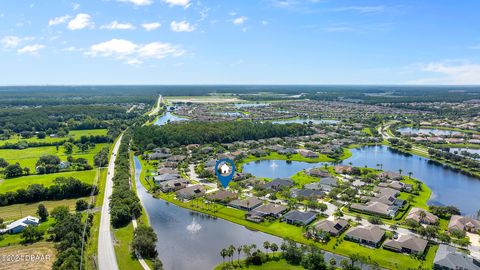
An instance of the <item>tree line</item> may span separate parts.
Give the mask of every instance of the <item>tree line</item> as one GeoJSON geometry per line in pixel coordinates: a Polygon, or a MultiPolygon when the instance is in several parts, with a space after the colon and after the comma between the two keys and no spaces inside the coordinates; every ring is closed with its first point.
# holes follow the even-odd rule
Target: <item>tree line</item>
{"type": "Polygon", "coordinates": [[[221,143],[230,143],[235,141],[250,140],[256,140],[275,137],[284,137],[294,135],[299,136],[313,134],[313,131],[305,125],[297,124],[278,124],[255,122],[246,121],[212,122],[191,121],[183,123],[160,126],[148,126],[138,127],[133,130],[135,144],[139,147],[139,150],[144,151],[153,147],[176,147],[182,145],[194,144],[221,143]]]}
{"type": "Polygon", "coordinates": [[[49,200],[58,200],[82,197],[89,196],[93,190],[95,194],[98,192],[97,187],[83,182],[73,177],[59,177],[54,179],[52,186],[46,187],[42,184],[31,184],[25,189],[21,188],[13,192],[8,192],[0,195],[0,206],[4,206],[22,203],[31,203],[49,200]]]}
{"type": "Polygon", "coordinates": [[[138,217],[142,214],[142,208],[139,199],[134,191],[132,191],[130,187],[131,171],[129,153],[129,144],[131,136],[126,132],[121,143],[115,164],[115,173],[113,180],[114,185],[109,205],[110,205],[111,221],[112,226],[116,228],[125,226],[131,222],[133,216],[138,217]]]}

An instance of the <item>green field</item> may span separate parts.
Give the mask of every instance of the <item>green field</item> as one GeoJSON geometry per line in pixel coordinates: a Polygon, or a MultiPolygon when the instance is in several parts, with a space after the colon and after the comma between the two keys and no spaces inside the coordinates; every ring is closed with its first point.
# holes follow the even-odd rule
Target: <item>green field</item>
{"type": "MultiPolygon", "coordinates": [[[[57,155],[62,161],[66,161],[68,156],[65,152],[63,147],[60,145],[58,152],[55,146],[46,146],[44,147],[34,147],[20,150],[16,149],[0,149],[0,157],[4,158],[11,164],[18,162],[23,167],[29,167],[32,173],[36,172],[35,171],[35,165],[37,161],[41,156],[46,155],[57,155]]],[[[108,144],[96,144],[95,147],[88,150],[84,152],[82,152],[76,147],[71,155],[75,158],[84,158],[88,160],[90,165],[93,165],[93,159],[94,155],[98,153],[102,148],[108,146],[108,144]]]]}
{"type": "Polygon", "coordinates": [[[97,174],[97,170],[91,170],[87,171],[77,171],[57,173],[53,174],[35,175],[26,176],[15,178],[0,180],[0,193],[5,193],[11,191],[15,191],[21,188],[27,188],[28,185],[35,184],[43,184],[44,186],[48,186],[52,185],[54,179],[58,177],[73,177],[78,179],[85,183],[92,184],[97,174]]]}
{"type": "Polygon", "coordinates": [[[7,140],[0,140],[0,146],[4,145],[8,143],[13,144],[23,141],[30,143],[51,143],[67,141],[71,138],[75,140],[79,140],[81,136],[88,136],[107,135],[107,129],[94,129],[90,130],[74,130],[70,131],[66,137],[56,138],[52,138],[48,136],[43,139],[39,139],[35,136],[31,138],[27,139],[23,139],[18,135],[13,136],[7,140]]]}
{"type": "Polygon", "coordinates": [[[84,199],[88,201],[88,197],[81,198],[69,199],[54,201],[43,201],[34,203],[26,204],[17,204],[6,206],[0,207],[0,218],[2,218],[6,221],[9,221],[19,219],[29,215],[36,216],[36,212],[39,204],[44,204],[48,211],[52,210],[58,206],[68,206],[70,210],[75,210],[76,201],[80,199],[84,199]]]}

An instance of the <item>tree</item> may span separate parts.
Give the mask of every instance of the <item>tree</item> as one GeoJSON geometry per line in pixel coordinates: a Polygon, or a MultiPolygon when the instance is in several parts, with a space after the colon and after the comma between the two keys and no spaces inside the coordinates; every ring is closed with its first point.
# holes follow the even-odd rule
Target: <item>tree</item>
{"type": "Polygon", "coordinates": [[[37,138],[40,139],[45,139],[46,135],[46,133],[44,132],[38,132],[37,134],[37,138]]]}
{"type": "Polygon", "coordinates": [[[0,158],[0,168],[6,168],[9,164],[4,158],[0,158]]]}
{"type": "Polygon", "coordinates": [[[134,238],[132,242],[132,246],[133,250],[139,253],[142,257],[147,258],[155,258],[158,254],[156,250],[156,246],[157,236],[151,227],[144,225],[139,225],[135,230],[134,234],[134,238]]]}
{"type": "Polygon", "coordinates": [[[164,270],[163,265],[163,264],[160,259],[156,258],[153,261],[153,270],[164,270]]]}
{"type": "Polygon", "coordinates": [[[43,236],[43,232],[41,231],[35,226],[29,225],[31,226],[28,226],[22,231],[21,238],[23,238],[25,243],[31,243],[39,241],[42,237],[43,236]]]}
{"type": "Polygon", "coordinates": [[[4,173],[6,178],[11,178],[21,176],[23,175],[23,170],[19,163],[17,161],[17,163],[9,165],[5,168],[4,173]]]}
{"type": "Polygon", "coordinates": [[[243,246],[238,246],[236,250],[237,250],[237,260],[239,266],[240,264],[240,255],[243,249],[243,246]]]}
{"type": "Polygon", "coordinates": [[[36,212],[38,216],[39,216],[41,221],[46,221],[49,215],[47,208],[42,204],[39,204],[37,210],[37,212],[36,212]]]}
{"type": "Polygon", "coordinates": [[[223,248],[220,253],[220,255],[222,258],[222,264],[225,264],[225,257],[229,256],[228,255],[228,253],[227,249],[223,248]]]}
{"type": "Polygon", "coordinates": [[[303,257],[301,264],[305,269],[310,270],[323,270],[327,268],[325,264],[324,258],[323,254],[320,249],[315,246],[309,246],[308,251],[303,257]]]}
{"type": "Polygon", "coordinates": [[[76,211],[83,211],[87,209],[88,208],[88,204],[85,200],[81,199],[80,199],[76,201],[76,211]]]}
{"type": "Polygon", "coordinates": [[[64,220],[69,214],[69,208],[66,206],[56,206],[51,212],[51,216],[57,220],[57,221],[62,220],[64,220]]]}
{"type": "Polygon", "coordinates": [[[270,243],[267,241],[266,240],[263,244],[263,246],[266,252],[268,258],[268,251],[270,247],[270,243]]]}
{"type": "MultiPolygon", "coordinates": [[[[279,249],[277,244],[275,243],[271,243],[270,245],[270,249],[272,252],[273,253],[277,252],[278,250],[279,249]]],[[[275,256],[274,254],[273,256],[275,256]]]]}
{"type": "Polygon", "coordinates": [[[72,154],[74,146],[74,144],[70,142],[65,142],[63,145],[66,154],[72,154]]]}

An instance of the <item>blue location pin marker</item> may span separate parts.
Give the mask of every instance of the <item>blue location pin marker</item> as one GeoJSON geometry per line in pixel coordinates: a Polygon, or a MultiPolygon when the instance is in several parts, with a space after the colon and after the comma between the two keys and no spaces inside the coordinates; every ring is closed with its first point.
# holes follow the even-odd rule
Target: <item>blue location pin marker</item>
{"type": "Polygon", "coordinates": [[[221,183],[224,189],[225,188],[226,188],[231,180],[233,179],[235,172],[235,165],[234,163],[231,159],[225,158],[218,160],[215,167],[215,171],[218,179],[221,183]]]}

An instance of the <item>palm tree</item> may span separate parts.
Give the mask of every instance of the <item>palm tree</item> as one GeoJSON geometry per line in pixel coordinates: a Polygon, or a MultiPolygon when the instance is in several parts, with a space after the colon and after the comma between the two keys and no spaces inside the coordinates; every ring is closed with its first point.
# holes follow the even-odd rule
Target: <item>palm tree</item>
{"type": "Polygon", "coordinates": [[[402,175],[403,170],[401,168],[398,170],[400,175],[402,175]]]}
{"type": "Polygon", "coordinates": [[[224,248],[223,248],[220,253],[220,255],[222,258],[222,265],[225,264],[225,258],[228,254],[227,255],[227,250],[224,248]]]}
{"type": "Polygon", "coordinates": [[[270,247],[270,243],[267,241],[266,240],[263,244],[263,246],[265,249],[267,257],[268,259],[268,250],[270,247]]]}
{"type": "Polygon", "coordinates": [[[408,172],[409,177],[411,180],[413,173],[412,172],[408,172]]]}
{"type": "Polygon", "coordinates": [[[270,246],[270,250],[272,251],[274,258],[275,256],[274,254],[277,250],[278,252],[278,245],[275,243],[271,243],[270,246]]]}
{"type": "Polygon", "coordinates": [[[242,251],[244,246],[238,246],[237,249],[237,253],[238,265],[240,265],[240,255],[242,251]]]}
{"type": "Polygon", "coordinates": [[[251,255],[251,251],[252,247],[249,245],[244,245],[242,248],[243,253],[248,257],[252,256],[251,255]]]}
{"type": "Polygon", "coordinates": [[[230,259],[230,263],[233,263],[233,256],[235,252],[236,248],[232,245],[230,245],[228,249],[228,255],[230,259]]]}

